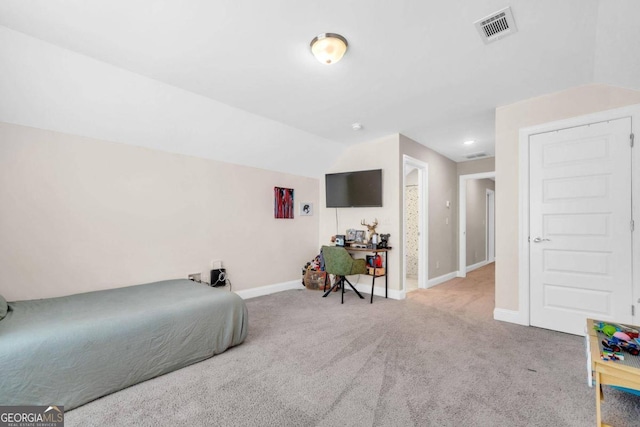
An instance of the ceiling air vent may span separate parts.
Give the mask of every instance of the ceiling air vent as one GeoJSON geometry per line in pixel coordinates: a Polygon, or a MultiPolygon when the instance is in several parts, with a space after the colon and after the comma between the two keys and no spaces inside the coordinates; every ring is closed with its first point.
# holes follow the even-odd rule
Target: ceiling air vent
{"type": "Polygon", "coordinates": [[[485,157],[488,155],[484,152],[476,152],[478,153],[473,153],[466,156],[466,158],[470,160],[480,158],[485,157]]]}
{"type": "Polygon", "coordinates": [[[510,7],[508,7],[479,20],[474,23],[484,43],[487,44],[514,33],[517,32],[517,28],[510,7]]]}

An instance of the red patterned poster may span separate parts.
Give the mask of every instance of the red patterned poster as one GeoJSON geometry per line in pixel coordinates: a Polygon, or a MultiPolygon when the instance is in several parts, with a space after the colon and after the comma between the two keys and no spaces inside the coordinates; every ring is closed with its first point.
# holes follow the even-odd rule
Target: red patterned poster
{"type": "Polygon", "coordinates": [[[292,189],[278,187],[274,187],[274,214],[275,218],[294,219],[294,190],[292,189]]]}

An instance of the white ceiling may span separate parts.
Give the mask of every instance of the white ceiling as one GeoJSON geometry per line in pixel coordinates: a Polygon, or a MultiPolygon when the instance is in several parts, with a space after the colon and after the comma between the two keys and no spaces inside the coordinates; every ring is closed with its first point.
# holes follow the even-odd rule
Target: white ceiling
{"type": "Polygon", "coordinates": [[[493,156],[495,107],[590,82],[607,83],[640,89],[640,61],[637,49],[640,38],[640,2],[629,0],[466,0],[434,1],[426,0],[382,1],[362,0],[317,2],[273,0],[168,1],[122,0],[97,1],[69,0],[0,0],[0,24],[59,46],[339,143],[350,144],[372,140],[399,132],[457,161],[465,160],[465,155],[481,151],[493,156]],[[483,44],[472,22],[510,4],[519,32],[492,44],[483,44]],[[331,66],[321,65],[311,55],[308,42],[320,32],[338,32],[349,40],[349,49],[341,62],[331,66]],[[364,129],[355,133],[350,127],[353,122],[362,122],[364,129]],[[468,138],[478,142],[470,147],[462,145],[468,138]]]}

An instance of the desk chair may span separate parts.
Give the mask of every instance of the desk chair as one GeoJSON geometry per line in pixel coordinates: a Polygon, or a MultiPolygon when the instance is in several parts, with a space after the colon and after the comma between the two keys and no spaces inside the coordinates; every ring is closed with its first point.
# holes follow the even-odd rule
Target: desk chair
{"type": "Polygon", "coordinates": [[[353,259],[344,247],[328,246],[323,246],[322,250],[325,266],[325,270],[328,274],[332,274],[336,276],[335,284],[329,290],[324,293],[324,298],[340,285],[342,289],[342,303],[344,303],[345,281],[361,299],[365,299],[348,280],[345,276],[350,275],[366,273],[366,261],[363,259],[353,259]]]}

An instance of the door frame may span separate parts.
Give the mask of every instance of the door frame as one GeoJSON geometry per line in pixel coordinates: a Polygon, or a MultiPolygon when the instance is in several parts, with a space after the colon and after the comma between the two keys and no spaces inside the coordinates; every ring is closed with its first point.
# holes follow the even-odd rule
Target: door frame
{"type": "Polygon", "coordinates": [[[428,164],[424,162],[407,155],[403,155],[402,178],[402,291],[406,296],[407,260],[406,242],[407,216],[405,211],[406,201],[406,179],[408,167],[418,169],[418,191],[419,197],[418,206],[419,210],[418,229],[419,234],[418,245],[418,288],[421,289],[427,288],[428,272],[428,185],[428,164]]]}
{"type": "Polygon", "coordinates": [[[495,178],[496,174],[494,171],[480,173],[461,175],[459,177],[459,192],[458,229],[458,235],[459,239],[458,248],[458,266],[457,277],[466,277],[467,270],[466,261],[466,185],[468,180],[476,179],[495,178]]]}
{"type": "Polygon", "coordinates": [[[487,188],[486,191],[486,222],[485,226],[486,246],[486,262],[490,263],[495,261],[495,191],[487,188]]]}
{"type": "MultiPolygon", "coordinates": [[[[639,131],[632,124],[640,122],[640,104],[609,110],[519,129],[519,201],[518,218],[519,216],[518,245],[519,250],[518,301],[519,307],[517,312],[511,314],[508,320],[522,325],[530,326],[530,312],[529,215],[530,204],[529,191],[529,174],[530,170],[529,147],[529,140],[532,135],[588,125],[594,123],[623,118],[631,117],[633,133],[639,131]]],[[[639,146],[632,151],[632,171],[633,175],[632,192],[633,221],[638,218],[639,197],[635,197],[640,192],[640,171],[634,173],[640,163],[639,146]]],[[[635,304],[636,316],[640,315],[640,274],[635,273],[632,278],[633,284],[633,300],[629,304],[635,304]]],[[[635,236],[636,231],[632,236],[632,248],[635,253],[640,253],[640,239],[635,236]]],[[[640,272],[640,262],[635,255],[632,268],[634,272],[640,272]]],[[[636,323],[639,317],[633,317],[636,323]]]]}

